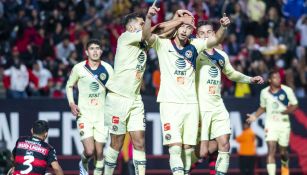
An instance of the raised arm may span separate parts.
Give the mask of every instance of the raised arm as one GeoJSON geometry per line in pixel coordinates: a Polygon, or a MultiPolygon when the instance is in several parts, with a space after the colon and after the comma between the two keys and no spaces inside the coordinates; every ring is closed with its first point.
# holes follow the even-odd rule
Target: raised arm
{"type": "Polygon", "coordinates": [[[232,66],[227,55],[225,54],[223,54],[225,61],[225,65],[223,71],[223,72],[226,76],[229,79],[236,82],[247,83],[249,84],[254,83],[259,84],[263,84],[264,82],[263,78],[260,76],[251,77],[244,74],[240,72],[235,70],[232,66]]]}
{"type": "Polygon", "coordinates": [[[220,20],[221,27],[218,30],[215,35],[216,36],[212,36],[208,38],[207,42],[207,46],[208,48],[212,48],[222,42],[224,38],[224,36],[226,32],[227,28],[230,24],[230,19],[226,16],[225,12],[223,16],[220,20]]]}
{"type": "Polygon", "coordinates": [[[151,31],[151,21],[153,16],[155,16],[160,9],[156,7],[154,5],[150,7],[147,14],[145,18],[145,22],[142,33],[142,40],[146,41],[150,46],[153,42],[154,42],[155,38],[151,31]]]}
{"type": "Polygon", "coordinates": [[[195,29],[194,22],[194,17],[189,15],[184,15],[186,16],[178,17],[177,17],[169,21],[163,22],[156,25],[152,27],[151,26],[151,31],[153,34],[157,34],[159,37],[164,38],[169,38],[173,37],[178,27],[183,24],[187,24],[192,25],[195,29]]]}

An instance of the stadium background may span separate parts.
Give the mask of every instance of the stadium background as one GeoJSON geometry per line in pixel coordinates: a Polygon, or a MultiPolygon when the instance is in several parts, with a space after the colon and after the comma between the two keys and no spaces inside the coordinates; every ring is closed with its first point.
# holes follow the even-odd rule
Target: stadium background
{"type": "MultiPolygon", "coordinates": [[[[18,135],[29,135],[29,128],[34,120],[42,116],[50,120],[51,126],[56,129],[51,132],[56,136],[49,139],[50,143],[55,145],[62,161],[67,174],[76,174],[77,162],[77,154],[81,149],[76,130],[67,130],[68,126],[75,127],[65,99],[64,86],[72,66],[78,62],[84,60],[84,47],[89,38],[99,38],[103,44],[103,60],[113,65],[117,37],[123,32],[123,28],[120,24],[122,15],[132,12],[145,12],[151,1],[147,0],[0,0],[0,80],[0,97],[4,99],[0,101],[0,140],[6,143],[10,150],[18,135]],[[77,139],[75,143],[71,141],[72,136],[77,139]]],[[[158,16],[154,20],[154,24],[170,19],[177,9],[184,8],[193,12],[196,21],[209,19],[218,24],[218,20],[224,11],[233,20],[223,44],[224,50],[229,54],[231,62],[236,69],[249,75],[262,75],[266,80],[269,69],[278,69],[284,83],[293,88],[300,101],[300,107],[303,111],[297,110],[290,120],[293,130],[291,137],[291,164],[292,172],[299,174],[307,173],[307,153],[304,147],[307,141],[306,104],[306,84],[307,68],[306,63],[307,33],[306,2],[302,0],[165,0],[157,3],[161,9],[158,16]]],[[[161,146],[160,131],[151,128],[159,128],[158,115],[158,110],[155,98],[159,85],[159,69],[156,54],[150,49],[146,72],[144,76],[144,83],[141,90],[145,100],[145,106],[147,114],[148,126],[148,131],[146,137],[148,154],[150,159],[148,165],[150,172],[154,171],[153,167],[160,168],[156,173],[169,173],[167,159],[162,153],[167,153],[161,146]]],[[[233,112],[231,116],[233,128],[241,128],[241,123],[245,118],[245,113],[255,110],[258,104],[259,92],[265,86],[253,86],[237,83],[233,83],[223,77],[223,95],[228,109],[233,112]]],[[[258,147],[259,156],[258,161],[259,172],[265,172],[265,159],[262,155],[266,152],[266,148],[262,141],[263,135],[262,124],[260,120],[253,128],[259,138],[258,147]]],[[[237,173],[236,149],[232,149],[231,172],[237,173]]],[[[235,129],[233,135],[238,135],[241,130],[235,129]]],[[[198,169],[194,172],[202,173],[206,170],[198,169]]],[[[130,158],[128,151],[124,159],[130,158]]],[[[232,141],[232,146],[236,147],[236,142],[232,141]]]]}

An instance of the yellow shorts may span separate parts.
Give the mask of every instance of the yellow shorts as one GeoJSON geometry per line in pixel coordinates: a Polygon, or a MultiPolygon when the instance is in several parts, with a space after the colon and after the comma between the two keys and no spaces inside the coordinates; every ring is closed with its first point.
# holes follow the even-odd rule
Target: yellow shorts
{"type": "Polygon", "coordinates": [[[109,129],[110,133],[117,135],[121,135],[131,131],[145,131],[146,123],[145,124],[144,106],[141,97],[134,99],[127,98],[112,92],[111,92],[106,95],[105,111],[105,124],[109,129]]]}
{"type": "Polygon", "coordinates": [[[199,115],[198,104],[188,104],[166,103],[160,103],[160,114],[162,126],[163,136],[163,145],[166,145],[174,143],[180,143],[190,145],[196,145],[197,134],[198,132],[199,115]]]}
{"type": "Polygon", "coordinates": [[[108,138],[108,128],[104,126],[104,114],[103,110],[93,109],[89,109],[85,110],[80,109],[81,114],[82,115],[77,117],[77,126],[81,139],[82,140],[91,137],[93,137],[95,141],[102,143],[106,143],[106,142],[108,138]]]}
{"type": "Polygon", "coordinates": [[[231,133],[231,128],[229,114],[227,110],[225,109],[221,109],[223,110],[211,111],[201,111],[201,140],[211,140],[223,135],[226,135],[231,133]]]}
{"type": "Polygon", "coordinates": [[[276,141],[281,146],[286,147],[290,144],[289,143],[291,128],[289,127],[284,127],[274,128],[266,127],[265,130],[265,140],[268,141],[276,141]]]}

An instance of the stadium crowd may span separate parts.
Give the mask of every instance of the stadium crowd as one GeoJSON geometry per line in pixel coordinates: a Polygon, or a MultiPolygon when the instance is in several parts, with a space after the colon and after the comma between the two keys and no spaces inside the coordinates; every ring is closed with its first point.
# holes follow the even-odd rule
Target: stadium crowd
{"type": "MultiPolygon", "coordinates": [[[[116,50],[117,38],[125,30],[121,24],[121,17],[131,12],[146,12],[153,0],[16,0],[0,0],[0,80],[0,97],[5,98],[49,97],[56,98],[65,98],[65,85],[72,67],[78,62],[86,58],[84,51],[85,45],[91,37],[100,39],[103,44],[103,60],[113,65],[116,50]]],[[[304,0],[278,0],[274,1],[268,0],[165,0],[159,1],[158,5],[161,9],[153,22],[157,23],[171,19],[175,11],[179,9],[187,9],[193,13],[196,22],[203,20],[210,20],[218,24],[218,20],[224,12],[231,18],[232,22],[224,41],[223,48],[227,52],[234,67],[238,70],[250,76],[262,75],[266,80],[269,70],[274,69],[278,70],[284,83],[293,88],[298,97],[305,97],[307,90],[307,63],[307,7],[304,0]]],[[[142,87],[142,94],[153,95],[157,93],[160,82],[159,67],[156,54],[153,50],[149,50],[149,57],[142,87]]],[[[223,96],[245,97],[258,95],[263,86],[249,86],[248,84],[234,83],[224,78],[223,89],[223,96]]]]}

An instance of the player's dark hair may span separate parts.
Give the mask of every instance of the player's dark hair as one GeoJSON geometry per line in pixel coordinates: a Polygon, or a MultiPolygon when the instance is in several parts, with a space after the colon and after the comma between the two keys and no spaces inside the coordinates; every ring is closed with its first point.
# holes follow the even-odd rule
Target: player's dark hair
{"type": "Polygon", "coordinates": [[[203,21],[199,21],[197,24],[197,28],[198,28],[205,25],[212,25],[210,26],[214,27],[214,25],[211,21],[207,20],[201,20],[203,21]]]}
{"type": "Polygon", "coordinates": [[[91,39],[87,42],[86,46],[86,50],[93,44],[95,44],[99,46],[101,50],[102,48],[102,44],[100,40],[96,39],[91,39]]]}
{"type": "Polygon", "coordinates": [[[33,134],[37,134],[38,135],[48,132],[49,128],[47,121],[42,120],[38,120],[34,122],[32,127],[33,131],[33,134]]]}
{"type": "Polygon", "coordinates": [[[136,13],[131,13],[127,15],[123,18],[122,24],[126,27],[127,25],[128,24],[132,21],[138,18],[143,18],[141,19],[145,20],[145,15],[143,13],[139,13],[135,12],[136,13]]]}
{"type": "Polygon", "coordinates": [[[268,79],[271,79],[274,74],[279,73],[278,71],[274,69],[275,70],[271,70],[268,74],[268,79]]]}

